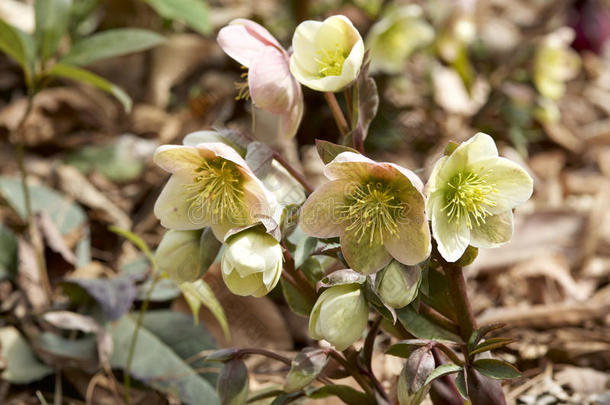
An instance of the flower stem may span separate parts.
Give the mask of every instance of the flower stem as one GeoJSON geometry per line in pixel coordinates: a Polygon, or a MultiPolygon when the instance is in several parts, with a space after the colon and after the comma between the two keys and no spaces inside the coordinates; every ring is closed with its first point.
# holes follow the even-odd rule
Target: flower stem
{"type": "Polygon", "coordinates": [[[256,348],[244,348],[238,350],[238,356],[245,355],[261,355],[281,362],[289,366],[291,365],[291,360],[288,358],[273,352],[264,349],[256,348]]]}
{"type": "Polygon", "coordinates": [[[466,283],[463,273],[462,267],[452,263],[443,263],[443,267],[445,274],[450,286],[449,290],[451,298],[455,307],[460,333],[460,335],[465,342],[467,342],[472,334],[477,328],[476,323],[468,297],[466,283]]]}
{"type": "Polygon", "coordinates": [[[348,124],[342,111],[339,105],[334,93],[330,92],[323,92],[326,101],[330,108],[342,138],[346,136],[349,130],[348,124]]]}
{"type": "Polygon", "coordinates": [[[305,191],[309,194],[313,193],[314,189],[312,185],[305,179],[304,175],[294,168],[285,158],[281,156],[278,152],[274,151],[273,154],[275,160],[279,163],[304,187],[305,191]]]}
{"type": "Polygon", "coordinates": [[[420,313],[433,322],[447,330],[459,335],[460,331],[459,326],[449,319],[440,313],[430,306],[423,302],[419,302],[419,309],[420,313]]]}
{"type": "Polygon", "coordinates": [[[337,361],[356,381],[360,385],[367,395],[373,398],[375,397],[373,389],[371,387],[363,377],[357,367],[351,365],[341,353],[333,349],[328,349],[329,355],[337,361]]]}
{"type": "Polygon", "coordinates": [[[285,244],[281,243],[284,249],[284,256],[285,262],[283,268],[290,277],[285,278],[290,282],[290,279],[292,279],[296,288],[300,290],[304,297],[310,301],[314,305],[317,299],[317,294],[315,290],[311,285],[302,272],[298,271],[295,267],[294,260],[288,249],[286,248],[285,244]]]}
{"type": "Polygon", "coordinates": [[[130,389],[131,377],[130,375],[132,362],[136,347],[139,330],[142,324],[144,315],[149,305],[153,290],[161,278],[159,273],[155,272],[155,277],[152,282],[146,293],[146,295],[138,314],[134,331],[130,343],[124,377],[125,395],[125,401],[127,405],[130,405],[130,395],[129,393],[130,389]]]}
{"type": "Polygon", "coordinates": [[[16,158],[20,175],[22,191],[24,196],[24,202],[26,214],[26,219],[29,237],[35,252],[37,267],[41,284],[48,299],[52,295],[52,291],[46,268],[44,256],[44,246],[40,235],[35,227],[32,208],[30,191],[27,182],[27,169],[25,166],[25,148],[23,136],[24,125],[32,110],[35,93],[29,89],[27,99],[26,110],[19,121],[13,135],[13,138],[16,145],[16,158]]]}

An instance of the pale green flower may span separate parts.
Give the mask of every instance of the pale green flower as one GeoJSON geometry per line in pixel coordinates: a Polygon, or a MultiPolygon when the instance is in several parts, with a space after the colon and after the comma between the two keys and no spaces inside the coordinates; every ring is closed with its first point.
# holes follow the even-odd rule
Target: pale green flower
{"type": "Polygon", "coordinates": [[[303,22],[296,28],[292,42],[294,52],[290,58],[290,70],[293,76],[302,84],[314,90],[325,92],[335,92],[343,89],[357,78],[363,61],[364,53],[364,46],[363,41],[359,33],[348,18],[342,15],[336,15],[328,18],[322,22],[309,20],[303,22]]]}
{"type": "MultiPolygon", "coordinates": [[[[196,132],[197,136],[185,138],[185,145],[164,145],[159,147],[154,154],[154,162],[172,175],[155,203],[154,212],[164,227],[177,230],[195,230],[210,226],[219,241],[224,241],[225,234],[232,228],[241,227],[257,223],[262,216],[271,216],[275,204],[274,198],[249,168],[243,158],[232,148],[224,143],[219,142],[191,143],[202,137],[196,132]]],[[[213,133],[205,132],[207,138],[213,133]]]]}
{"type": "Polygon", "coordinates": [[[350,268],[364,274],[371,274],[383,268],[394,258],[404,264],[413,265],[419,263],[427,258],[431,249],[428,221],[424,212],[423,183],[413,172],[389,162],[376,162],[360,154],[351,152],[343,152],[325,167],[325,174],[331,181],[321,186],[310,195],[302,208],[300,218],[300,226],[305,233],[311,236],[322,238],[340,237],[341,250],[350,268]]]}
{"type": "Polygon", "coordinates": [[[546,36],[542,42],[538,47],[534,59],[534,65],[533,80],[536,87],[541,95],[552,100],[557,100],[561,98],[565,92],[565,82],[575,77],[579,72],[581,63],[580,58],[576,52],[569,47],[574,37],[574,31],[568,27],[563,27],[546,36]]]}
{"type": "Polygon", "coordinates": [[[368,305],[365,299],[360,284],[347,284],[330,287],[319,296],[311,312],[309,323],[310,336],[316,340],[325,339],[337,349],[341,351],[345,349],[362,336],[368,322],[368,305]]]}
{"type": "Polygon", "coordinates": [[[172,280],[179,284],[185,282],[191,282],[199,278],[202,273],[202,269],[200,269],[200,242],[202,231],[200,230],[184,231],[168,230],[163,237],[156,251],[155,256],[158,267],[169,275],[172,280]]]}
{"type": "Polygon", "coordinates": [[[379,294],[384,302],[388,305],[394,308],[402,308],[411,303],[417,296],[422,274],[421,269],[417,266],[406,266],[394,260],[388,266],[376,275],[376,283],[379,294]]]}
{"type": "Polygon", "coordinates": [[[533,191],[533,180],[527,172],[517,164],[505,158],[499,157],[495,143],[489,135],[479,132],[474,137],[458,146],[451,155],[442,157],[437,161],[426,187],[426,213],[431,218],[433,235],[437,243],[439,251],[446,261],[455,262],[461,257],[469,244],[475,247],[484,248],[496,247],[508,242],[513,235],[513,208],[529,199],[533,191]]]}
{"type": "Polygon", "coordinates": [[[276,286],[281,276],[283,255],[282,249],[279,243],[270,235],[254,229],[248,229],[228,238],[227,245],[221,261],[222,277],[230,291],[237,295],[246,296],[251,295],[257,297],[264,296],[276,286]]]}
{"type": "Polygon", "coordinates": [[[403,68],[406,60],[412,52],[431,43],[434,38],[434,28],[423,19],[421,7],[415,4],[411,4],[393,8],[379,21],[372,26],[366,38],[366,47],[369,51],[371,60],[370,67],[371,72],[399,73],[403,68]]]}

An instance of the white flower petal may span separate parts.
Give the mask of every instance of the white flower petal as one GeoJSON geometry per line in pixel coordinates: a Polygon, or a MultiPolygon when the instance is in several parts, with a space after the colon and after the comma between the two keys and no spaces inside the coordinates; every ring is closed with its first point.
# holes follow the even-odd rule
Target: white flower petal
{"type": "Polygon", "coordinates": [[[510,210],[503,213],[486,217],[485,222],[475,226],[471,231],[470,236],[470,245],[480,248],[494,248],[500,246],[509,242],[512,237],[514,229],[513,213],[510,210]]]}
{"type": "Polygon", "coordinates": [[[441,193],[437,193],[429,198],[426,205],[427,214],[431,218],[433,235],[437,243],[438,250],[444,259],[449,262],[455,262],[461,257],[469,244],[470,238],[470,231],[464,221],[456,221],[450,222],[447,213],[441,210],[444,206],[444,200],[441,193]]]}
{"type": "Polygon", "coordinates": [[[186,175],[189,173],[193,173],[195,169],[201,166],[203,158],[197,149],[191,146],[171,145],[162,145],[157,148],[154,154],[153,159],[154,163],[163,169],[171,173],[179,173],[186,175]]]}
{"type": "Polygon", "coordinates": [[[186,191],[186,186],[192,183],[192,179],[175,174],[172,175],[159,196],[154,207],[154,213],[164,227],[177,230],[193,230],[200,229],[207,225],[206,218],[197,218],[190,210],[190,203],[187,201],[189,196],[186,191]]]}

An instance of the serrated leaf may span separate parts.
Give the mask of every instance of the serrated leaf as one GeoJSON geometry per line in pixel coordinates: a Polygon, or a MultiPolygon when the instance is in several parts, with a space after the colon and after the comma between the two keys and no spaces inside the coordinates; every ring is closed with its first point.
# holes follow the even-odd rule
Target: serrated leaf
{"type": "Polygon", "coordinates": [[[371,400],[363,393],[345,385],[336,384],[334,385],[328,385],[308,390],[306,392],[307,397],[314,399],[326,398],[330,396],[336,396],[349,405],[367,405],[371,403],[371,400]]]}
{"type": "Polygon", "coordinates": [[[435,341],[424,339],[408,339],[399,342],[392,345],[386,350],[385,354],[391,355],[404,358],[408,358],[414,348],[420,347],[435,341]]]}
{"type": "MultiPolygon", "coordinates": [[[[213,386],[203,378],[167,344],[151,330],[142,325],[138,332],[131,370],[132,376],[142,382],[162,391],[178,396],[184,402],[194,405],[203,403],[213,405],[219,404],[219,400],[213,386]]],[[[137,323],[132,316],[125,316],[118,322],[110,326],[110,332],[113,337],[115,350],[111,359],[111,367],[125,369],[132,338],[137,323]]]]}
{"type": "Polygon", "coordinates": [[[496,349],[507,345],[513,342],[514,340],[510,338],[503,338],[499,337],[497,338],[493,338],[486,340],[478,345],[477,345],[475,349],[470,352],[470,357],[480,353],[496,349]]]}
{"type": "Polygon", "coordinates": [[[70,16],[71,0],[35,0],[34,4],[35,16],[35,36],[39,54],[44,61],[54,54],[62,37],[67,31],[70,16]]]}
{"type": "Polygon", "coordinates": [[[446,340],[454,342],[458,342],[461,340],[457,335],[442,328],[418,313],[413,309],[412,305],[409,305],[396,311],[398,318],[404,327],[412,334],[418,338],[423,339],[442,340],[446,340]]]}
{"type": "Polygon", "coordinates": [[[131,28],[117,29],[104,31],[93,35],[78,42],[72,46],[68,53],[60,59],[61,63],[83,66],[104,59],[141,51],[157,46],[165,41],[164,37],[154,32],[147,30],[131,28]]]}
{"type": "Polygon", "coordinates": [[[131,112],[132,103],[131,99],[124,90],[105,79],[87,70],[71,65],[56,62],[48,72],[50,76],[64,78],[73,80],[93,86],[114,96],[123,106],[126,112],[131,112]]]}
{"type": "MultiPolygon", "coordinates": [[[[44,211],[49,215],[62,235],[68,234],[76,230],[86,222],[87,218],[85,212],[80,206],[69,200],[54,190],[42,185],[29,185],[28,187],[30,192],[32,213],[44,211]]],[[[12,177],[0,177],[0,193],[4,198],[19,215],[22,219],[26,220],[26,213],[25,200],[20,179],[12,177]]]]}
{"type": "Polygon", "coordinates": [[[496,379],[508,379],[517,378],[521,376],[521,374],[514,366],[507,362],[497,359],[478,359],[473,362],[474,368],[482,374],[489,377],[496,379]]]}
{"type": "Polygon", "coordinates": [[[447,363],[437,367],[433,370],[425,381],[424,385],[430,384],[434,380],[445,375],[460,371],[462,367],[456,364],[451,363],[447,363]]]}
{"type": "Polygon", "coordinates": [[[193,29],[204,35],[210,34],[212,28],[209,16],[209,11],[205,0],[143,0],[147,3],[160,15],[165,18],[183,22],[193,29]]]}
{"type": "Polygon", "coordinates": [[[300,240],[297,244],[294,255],[295,267],[298,268],[303,264],[315,249],[317,245],[318,239],[313,237],[306,236],[300,240]]]}
{"type": "Polygon", "coordinates": [[[478,344],[482,338],[490,332],[504,327],[504,323],[495,323],[493,324],[484,326],[478,329],[473,332],[469,339],[468,344],[469,351],[472,351],[478,344]]]}
{"type": "Polygon", "coordinates": [[[316,139],[316,148],[319,155],[322,161],[326,164],[330,163],[335,157],[341,153],[345,152],[349,152],[360,153],[355,149],[342,145],[338,145],[328,141],[316,139]]]}
{"type": "Polygon", "coordinates": [[[230,334],[229,327],[225,313],[220,302],[216,297],[209,285],[202,280],[196,280],[198,281],[183,283],[179,286],[188,302],[196,319],[200,304],[202,304],[208,308],[215,317],[219,323],[227,340],[230,340],[230,334]]]}
{"type": "Polygon", "coordinates": [[[18,245],[17,240],[13,232],[8,228],[1,224],[0,225],[0,281],[8,279],[13,280],[16,274],[18,255],[18,245]]]}
{"type": "Polygon", "coordinates": [[[28,342],[17,329],[11,326],[0,328],[0,348],[4,364],[4,369],[1,375],[2,379],[14,384],[27,384],[41,379],[53,373],[54,369],[46,365],[36,358],[28,342]]]}

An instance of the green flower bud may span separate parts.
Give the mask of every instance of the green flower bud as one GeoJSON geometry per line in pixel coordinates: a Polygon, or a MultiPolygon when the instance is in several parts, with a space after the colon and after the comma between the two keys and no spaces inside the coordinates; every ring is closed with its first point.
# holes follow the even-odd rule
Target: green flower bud
{"type": "Polygon", "coordinates": [[[412,302],[417,296],[422,274],[421,269],[417,266],[406,266],[394,260],[382,271],[378,274],[376,280],[377,288],[382,299],[385,303],[394,308],[401,308],[412,302]]]}
{"type": "Polygon", "coordinates": [[[282,249],[278,242],[270,235],[254,229],[249,229],[229,238],[223,255],[221,264],[223,280],[231,292],[237,295],[246,296],[251,295],[257,297],[264,296],[276,286],[281,276],[283,254],[282,249]]]}
{"type": "Polygon", "coordinates": [[[315,339],[324,339],[331,343],[338,350],[344,350],[360,337],[366,328],[368,317],[368,305],[359,284],[347,284],[329,288],[319,296],[311,312],[309,326],[311,336],[315,339]]]}
{"type": "Polygon", "coordinates": [[[306,348],[299,352],[292,361],[291,367],[284,384],[284,391],[290,393],[298,391],[311,383],[322,372],[328,361],[328,355],[324,350],[311,348],[306,348]]]}
{"type": "Polygon", "coordinates": [[[430,384],[424,385],[424,383],[430,374],[434,370],[435,362],[429,347],[422,347],[413,351],[409,357],[399,377],[397,388],[397,394],[400,405],[419,405],[424,399],[430,388],[430,384]]]}
{"type": "Polygon", "coordinates": [[[249,382],[248,371],[246,366],[242,360],[238,359],[234,359],[225,364],[218,378],[217,385],[217,391],[222,405],[242,405],[246,403],[248,394],[249,382]]]}
{"type": "Polygon", "coordinates": [[[155,258],[160,269],[168,274],[172,280],[178,283],[189,282],[194,281],[199,278],[206,269],[202,271],[199,258],[200,246],[201,230],[189,231],[183,231],[169,230],[164,235],[161,242],[156,251],[155,258]]]}

